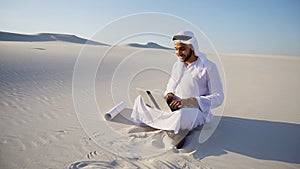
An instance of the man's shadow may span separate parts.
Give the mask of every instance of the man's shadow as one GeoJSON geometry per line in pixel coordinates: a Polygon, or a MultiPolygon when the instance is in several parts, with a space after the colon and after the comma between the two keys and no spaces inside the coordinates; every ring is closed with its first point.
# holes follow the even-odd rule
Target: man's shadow
{"type": "Polygon", "coordinates": [[[204,158],[208,156],[219,156],[224,154],[228,151],[233,152],[257,159],[281,161],[291,163],[300,163],[300,125],[289,123],[246,119],[233,117],[223,116],[217,128],[210,138],[205,142],[201,144],[199,142],[199,137],[202,129],[193,130],[191,134],[188,137],[185,145],[183,148],[187,151],[192,151],[194,148],[194,156],[198,158],[204,158]]]}
{"type": "MultiPolygon", "coordinates": [[[[300,124],[296,124],[281,122],[277,122],[261,120],[256,120],[239,118],[233,117],[224,116],[220,117],[216,117],[213,119],[221,118],[219,125],[209,139],[200,145],[199,140],[200,134],[202,130],[202,125],[191,131],[187,137],[183,147],[183,152],[190,152],[194,151],[193,155],[197,158],[201,159],[210,156],[218,156],[226,154],[226,151],[235,152],[235,153],[258,159],[279,161],[291,163],[300,163],[300,124]]],[[[122,123],[128,125],[134,125],[130,119],[131,109],[125,109],[111,122],[122,123]]]]}

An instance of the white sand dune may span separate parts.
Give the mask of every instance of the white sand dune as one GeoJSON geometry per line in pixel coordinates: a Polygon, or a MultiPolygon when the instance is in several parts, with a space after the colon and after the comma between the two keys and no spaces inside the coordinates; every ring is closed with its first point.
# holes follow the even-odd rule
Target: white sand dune
{"type": "MultiPolygon", "coordinates": [[[[224,113],[218,128],[210,138],[202,145],[198,141],[201,129],[192,130],[182,150],[177,150],[172,148],[160,154],[146,158],[133,158],[121,156],[111,153],[120,148],[112,145],[104,149],[93,141],[96,137],[88,135],[84,132],[82,124],[84,120],[90,121],[87,127],[99,129],[104,121],[101,112],[95,117],[89,113],[90,108],[86,107],[86,118],[79,122],[80,116],[75,112],[72,91],[72,81],[75,62],[83,45],[56,41],[50,42],[0,42],[0,168],[68,168],[72,169],[83,168],[246,168],[300,168],[300,105],[300,76],[300,57],[229,54],[221,55],[226,75],[227,92],[224,113]]],[[[112,107],[113,103],[125,99],[129,100],[127,109],[110,122],[106,123],[121,134],[134,136],[137,140],[158,134],[148,128],[135,127],[128,118],[132,101],[136,95],[135,90],[137,86],[156,89],[163,88],[168,78],[167,74],[154,70],[150,70],[134,77],[125,92],[122,85],[129,78],[126,73],[135,72],[135,66],[129,67],[127,63],[137,63],[143,68],[145,60],[132,55],[120,65],[119,61],[133,53],[142,52],[144,57],[153,58],[146,60],[148,64],[154,63],[157,58],[152,56],[159,55],[161,64],[169,62],[170,66],[176,58],[170,59],[168,52],[155,49],[142,49],[122,47],[112,49],[109,57],[103,58],[95,80],[97,101],[103,111],[108,110],[112,107]],[[110,83],[114,74],[113,85],[110,83]]],[[[102,57],[103,53],[110,48],[106,46],[88,46],[90,57],[102,57]]],[[[89,100],[89,89],[81,89],[82,96],[78,101],[83,103],[89,100]]],[[[154,145],[164,147],[169,139],[165,138],[149,141],[154,145]]],[[[139,148],[151,151],[147,142],[139,148]]],[[[105,139],[95,130],[97,137],[100,141],[105,139]]],[[[128,142],[133,148],[134,139],[128,142]]],[[[133,152],[127,151],[129,155],[133,152]]]]}
{"type": "Polygon", "coordinates": [[[56,41],[73,43],[82,44],[100,45],[104,45],[107,46],[107,44],[102,43],[78,37],[74,35],[65,34],[49,33],[41,33],[33,35],[20,34],[16,33],[4,32],[0,31],[0,41],[8,41],[27,42],[43,42],[56,41]]]}
{"type": "Polygon", "coordinates": [[[149,42],[145,44],[134,43],[130,43],[125,46],[131,47],[144,48],[148,48],[161,49],[172,50],[172,48],[165,47],[158,44],[154,42],[149,42]]]}

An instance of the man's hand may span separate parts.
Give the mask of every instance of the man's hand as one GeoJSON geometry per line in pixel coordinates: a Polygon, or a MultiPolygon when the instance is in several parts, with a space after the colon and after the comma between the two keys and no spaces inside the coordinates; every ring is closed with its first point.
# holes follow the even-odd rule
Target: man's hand
{"type": "Polygon", "coordinates": [[[176,110],[180,108],[181,108],[181,100],[172,93],[168,93],[164,98],[165,98],[168,104],[172,110],[176,110]]]}
{"type": "Polygon", "coordinates": [[[176,109],[183,107],[182,106],[182,100],[180,99],[176,100],[174,100],[169,104],[171,108],[176,109]]]}
{"type": "Polygon", "coordinates": [[[199,108],[199,105],[197,99],[195,98],[180,99],[176,97],[173,97],[173,100],[169,100],[171,101],[167,103],[169,104],[171,108],[175,109],[182,108],[199,108]]]}
{"type": "Polygon", "coordinates": [[[171,102],[175,97],[176,96],[172,93],[169,93],[164,97],[167,102],[171,102]]]}

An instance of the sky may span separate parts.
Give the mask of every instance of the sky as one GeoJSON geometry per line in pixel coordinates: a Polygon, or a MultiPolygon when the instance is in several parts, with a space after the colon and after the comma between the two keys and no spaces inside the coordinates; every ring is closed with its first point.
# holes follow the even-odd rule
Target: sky
{"type": "MultiPolygon", "coordinates": [[[[5,31],[18,33],[33,34],[44,32],[73,34],[85,38],[90,38],[100,29],[121,18],[140,13],[150,12],[163,13],[181,18],[191,23],[201,30],[209,39],[213,44],[217,51],[221,53],[245,53],[262,54],[291,55],[300,56],[300,0],[194,0],[159,0],[146,1],[136,0],[81,0],[83,1],[75,0],[70,1],[64,0],[51,0],[47,1],[31,0],[0,0],[0,31],[5,31]]],[[[153,24],[166,24],[153,22],[153,24]]]]}

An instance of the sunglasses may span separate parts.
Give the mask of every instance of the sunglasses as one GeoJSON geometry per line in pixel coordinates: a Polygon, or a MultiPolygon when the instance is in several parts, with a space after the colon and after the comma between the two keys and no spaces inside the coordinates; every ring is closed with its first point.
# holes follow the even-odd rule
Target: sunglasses
{"type": "Polygon", "coordinates": [[[174,41],[175,40],[182,40],[186,41],[191,39],[192,37],[184,35],[177,35],[173,36],[172,40],[174,41]]]}

